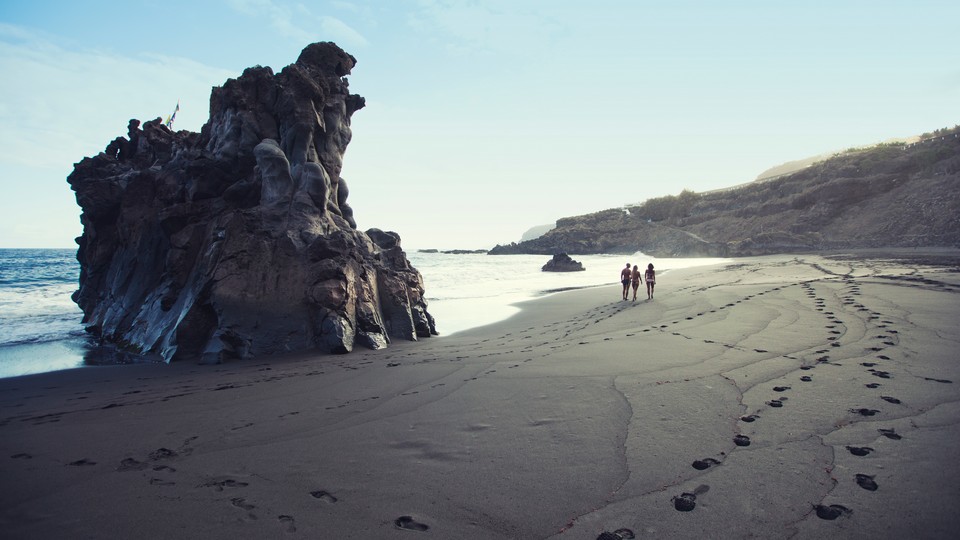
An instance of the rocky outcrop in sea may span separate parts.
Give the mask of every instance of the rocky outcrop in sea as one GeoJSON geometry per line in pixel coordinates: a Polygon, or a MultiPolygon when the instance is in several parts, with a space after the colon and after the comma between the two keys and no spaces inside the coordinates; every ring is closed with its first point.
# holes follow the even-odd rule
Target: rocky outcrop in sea
{"type": "Polygon", "coordinates": [[[199,133],[172,131],[158,119],[142,123],[131,119],[126,137],[115,138],[101,154],[78,162],[68,180],[82,209],[83,236],[79,237],[80,286],[73,298],[82,309],[88,330],[103,340],[140,354],[171,360],[198,357],[208,362],[304,350],[346,353],[358,345],[382,349],[393,339],[414,340],[437,333],[425,302],[422,276],[408,261],[395,232],[357,230],[345,180],[340,176],[344,152],[351,139],[350,116],[365,105],[363,97],[349,92],[346,78],[357,61],[333,43],[315,43],[304,48],[297,61],[275,74],[270,67],[253,67],[211,91],[210,118],[199,133]]]}
{"type": "Polygon", "coordinates": [[[542,267],[542,271],[547,272],[566,272],[585,271],[585,269],[581,263],[572,259],[567,253],[558,253],[542,267]]]}

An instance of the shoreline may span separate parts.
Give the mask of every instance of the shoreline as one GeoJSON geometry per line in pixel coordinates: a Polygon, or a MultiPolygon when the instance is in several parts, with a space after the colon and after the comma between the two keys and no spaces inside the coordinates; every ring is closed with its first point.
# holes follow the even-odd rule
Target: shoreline
{"type": "MultiPolygon", "coordinates": [[[[508,318],[518,310],[513,304],[559,291],[586,286],[597,286],[609,281],[608,271],[612,255],[593,256],[587,259],[590,268],[586,272],[568,273],[545,273],[540,270],[543,261],[541,256],[513,256],[509,263],[514,271],[504,280],[504,258],[454,255],[426,256],[421,254],[417,264],[422,265],[424,279],[430,281],[429,311],[438,322],[438,330],[442,337],[508,318]],[[468,280],[461,279],[464,273],[472,277],[468,280]]],[[[68,285],[69,293],[61,291],[54,295],[45,285],[18,295],[15,300],[27,310],[42,311],[34,308],[39,298],[55,298],[59,309],[69,306],[70,315],[62,311],[58,316],[69,324],[70,333],[49,331],[28,317],[12,318],[11,328],[25,339],[0,343],[0,378],[53,371],[73,367],[87,367],[112,363],[125,364],[153,361],[149,358],[138,359],[117,351],[111,346],[97,347],[89,334],[82,331],[81,315],[68,296],[76,287],[68,285]]],[[[677,259],[662,261],[668,268],[672,265],[704,264],[703,260],[677,259]]],[[[70,277],[68,273],[61,275],[60,289],[67,282],[61,278],[70,277]]],[[[38,250],[49,253],[58,250],[38,250]]]]}
{"type": "Polygon", "coordinates": [[[655,300],[621,301],[619,283],[547,295],[520,304],[520,311],[508,319],[436,339],[391,344],[388,349],[335,356],[305,354],[208,366],[144,364],[77,369],[0,379],[0,472],[6,488],[0,498],[0,524],[9,538],[150,536],[406,538],[422,530],[436,538],[591,538],[626,527],[640,537],[721,535],[726,538],[903,537],[950,538],[960,525],[956,512],[960,474],[951,444],[960,438],[960,367],[953,358],[960,343],[960,273],[953,267],[920,266],[890,259],[836,260],[817,255],[747,257],[716,266],[673,270],[659,281],[655,300]],[[110,505],[92,494],[110,493],[110,505]]]}

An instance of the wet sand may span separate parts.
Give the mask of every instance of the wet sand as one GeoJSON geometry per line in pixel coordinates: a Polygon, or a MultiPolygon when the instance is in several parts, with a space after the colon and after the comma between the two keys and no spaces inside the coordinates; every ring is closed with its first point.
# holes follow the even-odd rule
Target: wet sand
{"type": "Polygon", "coordinates": [[[957,462],[960,422],[960,274],[953,256],[933,261],[803,256],[741,258],[730,264],[674,271],[660,277],[655,300],[621,301],[619,285],[560,293],[534,301],[507,321],[447,337],[340,356],[304,356],[207,366],[187,364],[89,368],[0,380],[0,529],[4,538],[456,538],[460,539],[595,538],[618,530],[621,538],[953,538],[960,529],[960,466],[957,462]]]}

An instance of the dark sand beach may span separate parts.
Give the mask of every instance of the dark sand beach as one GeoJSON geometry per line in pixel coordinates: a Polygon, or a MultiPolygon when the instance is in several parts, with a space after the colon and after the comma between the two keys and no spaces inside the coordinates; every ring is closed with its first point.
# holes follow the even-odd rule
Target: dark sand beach
{"type": "Polygon", "coordinates": [[[304,356],[202,366],[187,363],[89,368],[0,380],[0,535],[4,538],[294,538],[591,539],[626,528],[640,538],[955,538],[960,528],[960,354],[960,279],[955,260],[894,259],[857,257],[779,256],[739,259],[730,264],[674,271],[660,277],[654,301],[620,301],[620,285],[564,292],[530,302],[510,320],[448,337],[392,344],[389,349],[338,356],[304,356]]]}

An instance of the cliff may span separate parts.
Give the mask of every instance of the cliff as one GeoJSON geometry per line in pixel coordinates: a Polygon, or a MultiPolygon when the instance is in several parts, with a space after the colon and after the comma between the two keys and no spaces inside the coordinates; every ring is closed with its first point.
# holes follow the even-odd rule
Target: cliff
{"type": "Polygon", "coordinates": [[[350,117],[365,104],[362,97],[349,93],[346,77],[357,61],[332,43],[316,43],[305,47],[296,62],[276,74],[268,67],[252,67],[211,92],[209,120],[199,133],[171,131],[158,119],[144,123],[131,119],[127,136],[114,139],[101,154],[78,162],[68,180],[82,209],[83,235],[77,239],[81,275],[74,301],[82,308],[87,329],[105,342],[116,343],[125,350],[169,360],[200,357],[207,362],[301,350],[348,352],[357,344],[381,349],[393,338],[413,340],[435,334],[432,316],[427,312],[422,277],[408,262],[395,233],[357,230],[341,170],[344,152],[351,138],[350,117]]]}
{"type": "Polygon", "coordinates": [[[657,257],[686,256],[735,256],[842,249],[893,247],[960,247],[960,127],[928,134],[915,144],[897,143],[847,151],[796,172],[727,189],[703,194],[684,191],[677,195],[648,200],[644,204],[558,220],[556,228],[533,240],[495,247],[490,254],[528,253],[533,254],[574,253],[579,254],[643,252],[657,257]]]}

